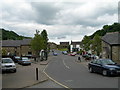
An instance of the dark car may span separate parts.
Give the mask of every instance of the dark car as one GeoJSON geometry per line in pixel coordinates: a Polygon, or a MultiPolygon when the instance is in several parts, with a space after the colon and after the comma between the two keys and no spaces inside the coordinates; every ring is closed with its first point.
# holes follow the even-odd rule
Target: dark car
{"type": "Polygon", "coordinates": [[[13,59],[13,60],[16,64],[21,58],[20,56],[14,56],[13,59]]]}
{"type": "Polygon", "coordinates": [[[32,58],[34,57],[30,54],[26,55],[24,57],[32,58]]]}
{"type": "Polygon", "coordinates": [[[88,64],[89,73],[90,71],[91,73],[94,72],[100,73],[105,76],[118,75],[120,75],[120,65],[119,65],[113,61],[109,59],[95,59],[97,60],[93,60],[89,63],[88,64]]]}
{"type": "Polygon", "coordinates": [[[55,56],[59,55],[55,52],[52,54],[55,56]]]}
{"type": "Polygon", "coordinates": [[[62,54],[67,55],[68,54],[67,51],[62,51],[62,54]]]}
{"type": "Polygon", "coordinates": [[[86,54],[82,55],[82,57],[87,58],[89,57],[90,59],[91,55],[89,54],[86,54]]]}
{"type": "Polygon", "coordinates": [[[31,61],[27,58],[29,57],[22,57],[21,60],[18,61],[18,64],[25,65],[31,65],[31,61]]]}

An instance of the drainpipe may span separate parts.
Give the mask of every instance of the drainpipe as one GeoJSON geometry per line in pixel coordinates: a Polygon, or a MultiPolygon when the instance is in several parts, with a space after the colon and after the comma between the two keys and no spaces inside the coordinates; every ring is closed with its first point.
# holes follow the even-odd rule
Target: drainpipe
{"type": "Polygon", "coordinates": [[[112,59],[112,45],[110,45],[111,51],[111,61],[112,59]]]}

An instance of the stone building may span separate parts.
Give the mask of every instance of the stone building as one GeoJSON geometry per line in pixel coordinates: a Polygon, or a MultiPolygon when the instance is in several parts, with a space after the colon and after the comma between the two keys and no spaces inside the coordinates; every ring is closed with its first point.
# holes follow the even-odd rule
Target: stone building
{"type": "Polygon", "coordinates": [[[31,48],[30,43],[31,39],[24,39],[22,40],[3,40],[2,43],[2,49],[4,49],[7,53],[8,54],[9,53],[13,55],[22,56],[20,55],[24,56],[29,54],[30,55],[34,55],[35,53],[31,48]]]}
{"type": "Polygon", "coordinates": [[[69,42],[60,42],[59,48],[68,48],[69,46],[69,42]]]}
{"type": "Polygon", "coordinates": [[[120,63],[120,32],[111,32],[113,33],[108,33],[104,36],[102,38],[102,57],[104,58],[108,58],[120,63]]]}
{"type": "Polygon", "coordinates": [[[57,44],[53,42],[49,42],[48,45],[49,43],[49,48],[52,49],[57,49],[57,44]]]}

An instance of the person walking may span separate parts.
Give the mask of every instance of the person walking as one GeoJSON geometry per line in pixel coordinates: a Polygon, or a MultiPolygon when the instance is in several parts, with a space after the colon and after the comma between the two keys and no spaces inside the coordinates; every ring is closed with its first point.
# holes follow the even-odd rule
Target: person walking
{"type": "Polygon", "coordinates": [[[79,55],[78,57],[78,61],[82,62],[81,61],[81,59],[79,55]]]}

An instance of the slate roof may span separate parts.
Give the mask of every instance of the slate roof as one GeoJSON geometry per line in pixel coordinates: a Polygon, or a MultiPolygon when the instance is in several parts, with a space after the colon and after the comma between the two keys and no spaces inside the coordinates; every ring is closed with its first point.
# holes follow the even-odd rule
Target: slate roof
{"type": "Polygon", "coordinates": [[[104,36],[102,38],[103,41],[111,45],[120,45],[120,32],[111,32],[113,33],[108,33],[104,36]]]}
{"type": "Polygon", "coordinates": [[[71,45],[80,45],[82,43],[80,42],[72,42],[71,40],[71,45]]]}
{"type": "Polygon", "coordinates": [[[60,42],[60,45],[69,45],[69,42],[60,42]]]}
{"type": "Polygon", "coordinates": [[[5,47],[17,47],[23,45],[29,45],[31,40],[32,39],[24,39],[22,40],[2,40],[2,46],[5,47]]]}

